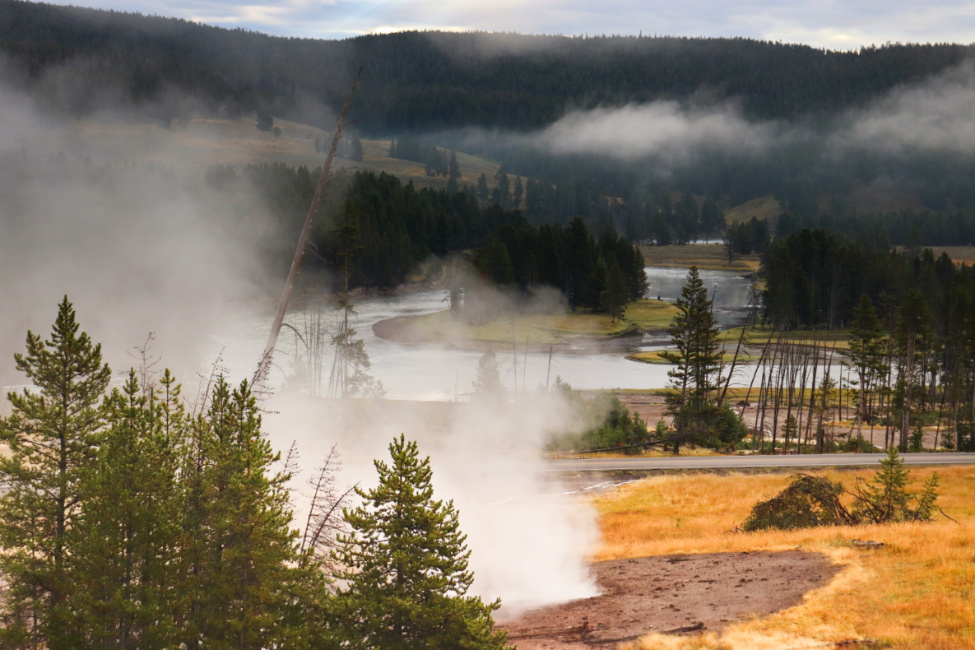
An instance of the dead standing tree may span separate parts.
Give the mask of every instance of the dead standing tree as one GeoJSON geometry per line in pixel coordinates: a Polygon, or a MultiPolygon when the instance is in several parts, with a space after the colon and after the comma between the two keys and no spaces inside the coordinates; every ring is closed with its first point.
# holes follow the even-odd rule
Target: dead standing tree
{"type": "Polygon", "coordinates": [[[313,219],[317,212],[325,184],[330,180],[331,168],[338,146],[347,113],[351,104],[361,72],[361,67],[356,76],[336,128],[326,160],[302,229],[294,256],[267,342],[252,381],[255,386],[260,386],[265,381],[271,365],[273,354],[298,273],[305,250],[313,219]]]}

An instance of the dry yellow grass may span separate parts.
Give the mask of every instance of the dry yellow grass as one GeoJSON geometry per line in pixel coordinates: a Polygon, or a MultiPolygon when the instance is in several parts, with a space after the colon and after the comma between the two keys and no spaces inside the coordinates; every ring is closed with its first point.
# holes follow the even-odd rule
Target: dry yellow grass
{"type": "MultiPolygon", "coordinates": [[[[765,618],[735,624],[719,636],[713,634],[692,638],[646,637],[630,648],[786,649],[851,639],[874,639],[879,647],[904,648],[975,648],[975,467],[938,468],[941,483],[939,503],[958,523],[942,519],[926,524],[906,523],[887,526],[835,527],[786,532],[731,533],[758,500],[771,496],[787,484],[789,475],[666,475],[623,486],[613,493],[591,498],[600,515],[603,542],[594,559],[600,560],[680,553],[729,552],[799,548],[825,553],[844,568],[828,586],[809,593],[802,604],[765,618]],[[851,545],[850,539],[868,539],[885,543],[882,550],[865,551],[851,545]]],[[[817,472],[852,488],[855,475],[870,477],[872,471],[844,472],[817,472]]],[[[911,486],[917,490],[934,469],[913,469],[911,486]]]]}

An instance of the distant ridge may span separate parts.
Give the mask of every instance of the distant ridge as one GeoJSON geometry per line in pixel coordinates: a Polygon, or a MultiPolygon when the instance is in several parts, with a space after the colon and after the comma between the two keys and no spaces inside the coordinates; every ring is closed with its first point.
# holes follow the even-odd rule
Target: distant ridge
{"type": "Polygon", "coordinates": [[[282,118],[328,127],[320,108],[340,106],[358,66],[365,70],[352,118],[363,132],[376,135],[472,126],[520,130],[536,128],[556,120],[568,109],[694,97],[738,101],[748,117],[766,119],[810,118],[861,104],[893,88],[955,65],[975,52],[972,45],[891,45],[854,52],[831,52],[804,46],[741,39],[609,36],[583,38],[482,33],[412,32],[364,36],[336,41],[274,37],[243,30],[229,30],[171,18],[7,0],[0,0],[0,54],[4,56],[3,79],[40,97],[46,110],[77,116],[126,103],[166,118],[197,110],[234,115],[265,109],[282,118]]]}

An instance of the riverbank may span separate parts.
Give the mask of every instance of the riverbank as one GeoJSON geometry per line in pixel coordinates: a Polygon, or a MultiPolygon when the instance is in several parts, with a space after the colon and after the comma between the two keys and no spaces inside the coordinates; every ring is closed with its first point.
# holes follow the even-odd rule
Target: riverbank
{"type": "Polygon", "coordinates": [[[672,303],[661,300],[642,300],[628,304],[624,319],[613,320],[608,315],[583,312],[515,313],[500,313],[487,322],[471,324],[460,315],[447,310],[426,314],[402,316],[381,320],[373,325],[373,332],[382,339],[400,343],[433,343],[450,345],[455,347],[480,349],[494,345],[518,345],[520,349],[541,350],[550,346],[569,343],[579,346],[611,344],[615,340],[656,332],[663,336],[677,309],[672,303]]]}

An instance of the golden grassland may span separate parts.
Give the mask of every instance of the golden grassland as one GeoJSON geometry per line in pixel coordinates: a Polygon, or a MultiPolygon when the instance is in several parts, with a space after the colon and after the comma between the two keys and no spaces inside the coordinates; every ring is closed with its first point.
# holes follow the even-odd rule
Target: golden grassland
{"type": "Polygon", "coordinates": [[[578,312],[536,313],[501,315],[484,324],[470,324],[462,319],[456,319],[446,310],[429,314],[395,318],[391,324],[404,339],[422,342],[450,342],[456,344],[510,344],[514,340],[520,345],[550,345],[578,338],[611,338],[651,329],[664,329],[670,324],[676,309],[670,302],[642,299],[627,306],[625,320],[612,320],[608,315],[578,312]]]}
{"type": "MultiPolygon", "coordinates": [[[[957,265],[966,265],[970,266],[975,265],[975,246],[932,246],[931,248],[935,258],[939,258],[942,253],[946,253],[953,262],[957,265]]],[[[904,250],[904,247],[898,247],[899,250],[904,250]]]]}
{"type": "MultiPolygon", "coordinates": [[[[628,648],[774,649],[799,648],[853,639],[872,639],[872,647],[949,649],[975,648],[975,467],[944,467],[936,470],[941,478],[939,504],[956,522],[939,517],[931,523],[903,523],[884,526],[828,527],[786,532],[778,531],[747,533],[731,532],[746,518],[753,504],[782,490],[790,480],[787,474],[703,474],[658,476],[623,486],[614,491],[588,499],[599,514],[602,542],[593,559],[602,560],[683,553],[770,551],[800,548],[825,554],[844,569],[826,586],[809,593],[801,604],[767,617],[735,623],[722,633],[686,638],[649,635],[628,648]],[[852,539],[873,540],[885,544],[880,550],[863,550],[850,544],[852,539]]],[[[870,478],[872,470],[812,472],[851,487],[856,476],[870,478]]],[[[918,490],[935,469],[918,467],[911,472],[911,489],[918,490]]]]}
{"type": "Polygon", "coordinates": [[[686,268],[696,266],[701,269],[736,271],[744,273],[749,273],[757,271],[761,262],[757,255],[744,256],[729,264],[723,245],[719,242],[712,244],[654,246],[641,244],[640,249],[647,266],[686,268]]]}
{"type": "Polygon", "coordinates": [[[732,207],[725,211],[725,217],[726,223],[731,224],[750,220],[753,216],[760,220],[767,220],[770,218],[776,217],[783,212],[781,205],[773,196],[770,195],[750,200],[737,206],[732,207]]]}

